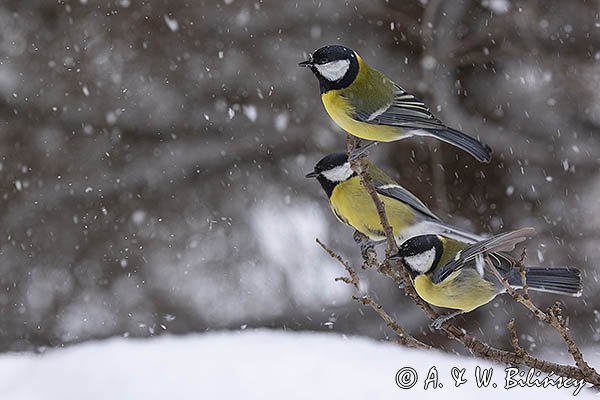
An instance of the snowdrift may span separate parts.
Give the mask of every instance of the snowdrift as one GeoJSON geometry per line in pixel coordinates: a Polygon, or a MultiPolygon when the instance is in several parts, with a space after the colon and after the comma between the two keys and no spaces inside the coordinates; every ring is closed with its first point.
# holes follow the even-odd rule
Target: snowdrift
{"type": "MultiPolygon", "coordinates": [[[[166,336],[149,339],[115,339],[78,345],[63,349],[50,350],[41,355],[21,354],[7,354],[0,356],[0,400],[48,399],[52,400],[81,399],[91,400],[124,399],[292,399],[325,398],[350,400],[415,398],[434,399],[461,399],[485,396],[486,400],[503,399],[514,395],[550,399],[571,397],[576,388],[534,387],[516,387],[505,389],[506,366],[496,365],[472,358],[450,355],[439,352],[407,349],[393,343],[322,333],[299,333],[263,330],[251,331],[210,333],[185,336],[166,336]],[[475,373],[493,367],[490,381],[478,388],[475,373]],[[455,381],[467,380],[456,388],[455,381]],[[425,381],[429,381],[428,389],[424,389],[425,381]]],[[[593,392],[585,387],[576,398],[590,398],[593,392]]]]}

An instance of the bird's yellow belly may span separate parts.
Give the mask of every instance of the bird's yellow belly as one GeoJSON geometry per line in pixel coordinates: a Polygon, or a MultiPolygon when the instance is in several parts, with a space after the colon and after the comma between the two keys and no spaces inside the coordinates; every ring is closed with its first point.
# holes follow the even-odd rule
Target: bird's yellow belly
{"type": "MultiPolygon", "coordinates": [[[[338,184],[334,190],[330,198],[330,204],[335,215],[343,222],[353,227],[357,230],[373,240],[383,240],[385,237],[377,210],[370,196],[360,184],[358,176],[345,182],[338,184]]],[[[378,196],[383,201],[388,219],[395,236],[400,237],[404,231],[410,227],[416,222],[416,218],[410,207],[396,200],[391,199],[384,196],[378,196]]]]}
{"type": "Polygon", "coordinates": [[[352,118],[353,109],[347,100],[334,89],[322,95],[322,100],[327,112],[334,121],[344,130],[357,137],[368,140],[384,142],[396,141],[402,137],[403,130],[397,127],[360,122],[352,118]]]}
{"type": "Polygon", "coordinates": [[[414,280],[414,287],[420,297],[428,303],[435,306],[461,310],[467,312],[471,311],[489,302],[496,296],[497,292],[493,284],[482,279],[477,271],[469,269],[456,271],[442,282],[438,284],[433,283],[428,275],[419,275],[414,280]]]}

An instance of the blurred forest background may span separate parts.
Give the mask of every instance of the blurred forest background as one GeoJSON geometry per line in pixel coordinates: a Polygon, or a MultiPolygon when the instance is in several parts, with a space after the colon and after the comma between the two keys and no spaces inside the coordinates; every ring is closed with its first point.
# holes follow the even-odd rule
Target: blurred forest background
{"type": "MultiPolygon", "coordinates": [[[[332,280],[343,272],[314,242],[317,236],[357,264],[360,259],[350,230],[336,221],[318,184],[303,177],[324,154],[344,149],[344,136],[323,111],[316,79],[296,64],[323,44],[342,43],[358,51],[366,61],[427,101],[442,121],[479,136],[495,150],[490,165],[479,164],[463,152],[441,143],[417,138],[375,147],[370,157],[449,222],[484,234],[533,225],[539,234],[527,244],[530,265],[576,265],[584,270],[585,288],[581,299],[563,299],[576,340],[587,346],[600,341],[598,264],[600,241],[600,1],[491,1],[270,1],[6,0],[0,8],[0,350],[43,351],[46,347],[112,336],[147,336],[257,327],[329,331],[383,338],[391,333],[373,313],[352,301],[350,288],[332,280]]],[[[466,328],[498,345],[508,344],[505,324],[513,315],[531,350],[558,351],[545,345],[561,340],[504,297],[460,319],[466,328]]],[[[428,329],[428,321],[404,294],[385,279],[363,272],[368,288],[408,330],[419,338],[453,349],[455,345],[428,329]]],[[[535,295],[541,306],[554,303],[556,295],[535,295]]]]}

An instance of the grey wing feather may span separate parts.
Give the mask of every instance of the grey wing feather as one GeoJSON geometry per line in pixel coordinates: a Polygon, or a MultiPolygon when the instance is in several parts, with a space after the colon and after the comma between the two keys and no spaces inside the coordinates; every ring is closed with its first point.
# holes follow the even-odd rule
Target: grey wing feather
{"type": "Polygon", "coordinates": [[[490,261],[493,262],[498,269],[502,269],[503,265],[510,265],[514,264],[511,258],[499,252],[513,250],[515,245],[525,240],[530,237],[535,233],[535,228],[527,227],[495,236],[486,240],[475,243],[467,247],[454,259],[443,266],[435,270],[431,280],[436,284],[442,281],[453,272],[461,268],[466,264],[476,260],[477,256],[482,255],[491,257],[490,261]],[[502,259],[509,262],[508,264],[502,262],[502,259]]]}
{"type": "Polygon", "coordinates": [[[435,215],[432,211],[415,196],[407,190],[402,187],[403,186],[392,184],[386,184],[382,185],[376,184],[376,191],[381,195],[395,199],[405,203],[417,211],[423,214],[430,219],[441,222],[440,218],[435,215]]]}
{"type": "Polygon", "coordinates": [[[497,235],[485,240],[473,244],[469,246],[461,253],[460,258],[464,258],[467,261],[473,260],[478,254],[505,251],[512,251],[515,247],[515,245],[526,240],[535,233],[535,229],[531,227],[525,227],[517,230],[497,235]]]}
{"type": "Polygon", "coordinates": [[[377,110],[371,113],[367,112],[355,112],[354,118],[362,122],[370,124],[393,126],[403,129],[405,135],[431,136],[460,148],[469,153],[481,162],[489,162],[491,158],[491,148],[477,139],[458,130],[449,128],[434,116],[423,102],[397,85],[395,85],[396,90],[392,103],[386,108],[377,110]]]}
{"type": "Polygon", "coordinates": [[[396,84],[396,92],[392,104],[384,111],[380,113],[370,114],[359,112],[355,112],[355,118],[363,122],[371,124],[391,125],[414,130],[423,129],[443,130],[447,128],[443,123],[433,116],[428,107],[420,100],[396,84]]]}
{"type": "Polygon", "coordinates": [[[455,271],[461,269],[465,264],[465,260],[460,256],[458,260],[453,260],[438,268],[434,272],[431,278],[432,282],[437,284],[441,282],[445,279],[455,271]]]}

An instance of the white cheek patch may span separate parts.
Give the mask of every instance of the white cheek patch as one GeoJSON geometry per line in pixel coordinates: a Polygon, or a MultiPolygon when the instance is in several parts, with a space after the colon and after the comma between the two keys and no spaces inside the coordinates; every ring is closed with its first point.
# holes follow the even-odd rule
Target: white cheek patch
{"type": "Polygon", "coordinates": [[[335,182],[341,182],[346,180],[351,177],[354,173],[350,166],[350,163],[347,162],[341,166],[337,166],[331,170],[325,171],[321,173],[324,177],[330,181],[335,182]]]}
{"type": "Polygon", "coordinates": [[[426,273],[430,270],[435,259],[436,255],[435,247],[431,248],[431,249],[419,254],[412,256],[404,258],[404,260],[414,271],[422,273],[426,273]]]}
{"type": "Polygon", "coordinates": [[[350,60],[337,60],[325,64],[319,65],[315,65],[315,67],[321,75],[330,81],[336,81],[342,79],[345,75],[349,68],[350,64],[350,60]]]}

